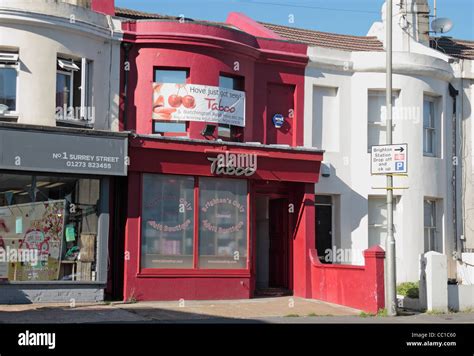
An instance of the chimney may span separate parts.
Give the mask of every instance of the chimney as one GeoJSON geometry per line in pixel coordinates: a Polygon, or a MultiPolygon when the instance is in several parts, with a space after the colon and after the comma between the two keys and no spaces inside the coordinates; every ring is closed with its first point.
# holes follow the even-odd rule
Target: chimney
{"type": "Polygon", "coordinates": [[[407,15],[407,19],[411,26],[409,27],[410,35],[418,42],[429,46],[430,14],[430,9],[428,4],[428,0],[405,0],[400,2],[404,3],[401,12],[406,11],[407,15]]]}
{"type": "MultiPolygon", "coordinates": [[[[392,12],[393,14],[393,27],[392,42],[394,51],[410,51],[410,43],[414,41],[429,47],[430,11],[428,4],[428,0],[394,0],[392,12]]],[[[381,13],[381,17],[382,21],[374,23],[368,33],[369,36],[375,36],[385,44],[386,8],[388,2],[384,2],[381,13]]]]}

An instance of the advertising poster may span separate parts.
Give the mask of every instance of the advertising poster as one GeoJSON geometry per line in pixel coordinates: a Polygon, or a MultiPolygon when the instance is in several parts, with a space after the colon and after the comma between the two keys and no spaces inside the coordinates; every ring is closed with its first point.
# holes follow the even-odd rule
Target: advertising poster
{"type": "Polygon", "coordinates": [[[195,121],[226,124],[243,127],[245,126],[245,92],[212,86],[188,84],[162,83],[153,83],[153,120],[162,121],[195,121]]]}
{"type": "Polygon", "coordinates": [[[62,200],[49,201],[5,206],[0,208],[0,238],[2,242],[0,257],[2,264],[2,275],[8,275],[9,281],[42,281],[57,280],[59,276],[64,228],[66,201],[62,200]]]}

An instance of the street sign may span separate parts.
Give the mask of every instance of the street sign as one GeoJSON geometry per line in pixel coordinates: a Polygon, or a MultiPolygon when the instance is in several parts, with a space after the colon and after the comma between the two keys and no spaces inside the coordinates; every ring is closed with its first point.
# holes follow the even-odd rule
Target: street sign
{"type": "Polygon", "coordinates": [[[407,173],[408,144],[394,144],[392,145],[384,145],[372,146],[371,153],[371,174],[386,174],[407,173]]]}

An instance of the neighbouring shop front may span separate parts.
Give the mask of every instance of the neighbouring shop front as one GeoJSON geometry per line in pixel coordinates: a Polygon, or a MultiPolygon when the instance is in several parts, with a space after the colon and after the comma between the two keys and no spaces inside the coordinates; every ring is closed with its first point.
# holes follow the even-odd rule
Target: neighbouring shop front
{"type": "Polygon", "coordinates": [[[128,206],[125,241],[124,300],[230,299],[252,297],[260,292],[276,290],[302,294],[307,287],[309,272],[308,242],[314,239],[314,206],[306,201],[314,198],[314,184],[318,179],[322,152],[317,150],[242,143],[221,143],[147,136],[139,136],[130,140],[130,162],[128,180],[128,206]]]}
{"type": "Polygon", "coordinates": [[[2,124],[0,128],[0,238],[0,303],[61,302],[102,301],[107,281],[109,230],[111,218],[110,196],[113,176],[126,176],[127,135],[107,132],[73,129],[50,128],[2,124]]]}

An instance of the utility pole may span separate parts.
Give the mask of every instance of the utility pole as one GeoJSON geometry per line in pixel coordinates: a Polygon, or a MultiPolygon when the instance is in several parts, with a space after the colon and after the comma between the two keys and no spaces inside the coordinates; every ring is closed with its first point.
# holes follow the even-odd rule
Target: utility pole
{"type": "MultiPolygon", "coordinates": [[[[386,300],[386,308],[388,316],[394,316],[397,314],[396,285],[396,271],[395,248],[395,242],[393,230],[393,174],[387,174],[387,229],[386,252],[386,300]]],[[[386,106],[387,110],[386,125],[386,145],[392,145],[392,132],[393,128],[392,123],[392,21],[392,0],[387,0],[386,3],[386,87],[386,106]]]]}

